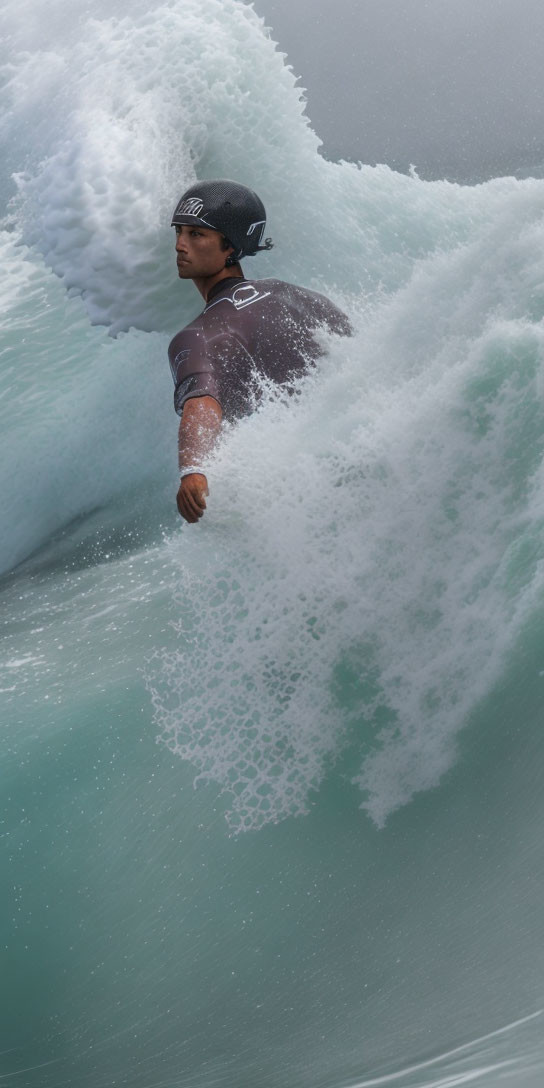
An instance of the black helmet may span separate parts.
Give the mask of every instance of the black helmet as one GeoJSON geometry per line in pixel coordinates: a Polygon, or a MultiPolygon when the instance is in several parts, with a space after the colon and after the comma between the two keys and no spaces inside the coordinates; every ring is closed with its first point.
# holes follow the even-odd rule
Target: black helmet
{"type": "Polygon", "coordinates": [[[233,263],[243,257],[253,255],[260,251],[271,249],[273,244],[269,237],[262,243],[266,222],[266,214],[264,206],[256,193],[244,186],[228,180],[216,180],[197,183],[190,187],[181,197],[173,214],[171,225],[198,225],[212,229],[222,233],[235,250],[228,260],[233,263]]]}

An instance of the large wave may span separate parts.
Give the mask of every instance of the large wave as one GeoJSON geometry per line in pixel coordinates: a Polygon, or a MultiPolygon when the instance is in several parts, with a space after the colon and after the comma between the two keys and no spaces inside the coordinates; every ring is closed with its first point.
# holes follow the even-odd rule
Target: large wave
{"type": "Polygon", "coordinates": [[[3,67],[5,191],[12,196],[3,234],[6,306],[3,328],[5,360],[3,503],[10,513],[1,545],[3,570],[21,560],[63,525],[152,481],[165,493],[174,468],[174,424],[165,356],[169,334],[197,310],[196,294],[182,292],[175,275],[168,216],[180,190],[197,176],[234,176],[255,187],[265,199],[276,247],[257,267],[324,291],[349,310],[358,332],[350,342],[330,342],[324,363],[291,403],[272,403],[227,436],[211,470],[212,497],[205,525],[176,532],[169,549],[179,555],[179,651],[155,657],[150,676],[157,721],[168,746],[233,795],[232,827],[253,827],[307,810],[311,793],[345,748],[356,749],[353,775],[363,790],[363,803],[378,824],[417,790],[434,786],[455,757],[456,737],[494,677],[541,593],[544,183],[503,179],[470,189],[321,158],[296,81],[253,9],[234,0],[182,0],[110,15],[98,3],[87,16],[60,2],[49,20],[37,4],[24,26],[9,5],[12,50],[3,67]]]}

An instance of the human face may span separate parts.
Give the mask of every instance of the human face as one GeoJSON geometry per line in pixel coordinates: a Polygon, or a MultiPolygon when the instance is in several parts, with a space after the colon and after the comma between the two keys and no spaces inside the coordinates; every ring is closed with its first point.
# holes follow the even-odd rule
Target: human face
{"type": "Polygon", "coordinates": [[[216,276],[224,270],[226,260],[233,249],[223,249],[223,237],[218,231],[198,226],[184,225],[175,225],[177,265],[179,277],[183,279],[206,279],[216,276]]]}

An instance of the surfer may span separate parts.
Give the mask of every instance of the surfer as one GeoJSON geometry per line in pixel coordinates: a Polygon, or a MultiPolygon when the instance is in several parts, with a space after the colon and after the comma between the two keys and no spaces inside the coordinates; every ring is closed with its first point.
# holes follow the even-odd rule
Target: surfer
{"type": "Polygon", "coordinates": [[[206,510],[207,479],[201,465],[217,440],[223,419],[232,420],[250,413],[258,398],[259,379],[283,385],[304,372],[323,352],[313,333],[319,325],[339,334],[350,335],[349,319],[323,295],[274,279],[246,279],[239,260],[272,248],[271,238],[264,239],[267,213],[259,197],[246,187],[227,180],[197,182],[181,196],[171,220],[176,232],[177,267],[180,279],[191,279],[205,300],[203,312],[174,337],[169,347],[169,360],[175,387],[174,406],[180,418],[178,450],[180,479],[177,501],[179,513],[188,523],[196,523],[206,510]]]}

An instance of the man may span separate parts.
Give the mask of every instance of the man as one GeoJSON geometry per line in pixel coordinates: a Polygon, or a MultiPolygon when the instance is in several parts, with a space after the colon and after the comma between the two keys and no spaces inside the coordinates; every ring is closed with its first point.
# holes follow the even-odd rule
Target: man
{"type": "Polygon", "coordinates": [[[263,240],[266,223],[265,208],[257,195],[246,187],[227,180],[198,182],[183,194],[174,212],[171,224],[175,227],[178,274],[181,279],[192,279],[207,304],[201,315],[175,336],[169,347],[169,359],[175,386],[174,405],[181,418],[179,430],[179,467],[181,479],[177,497],[178,512],[188,523],[196,523],[206,510],[207,480],[201,466],[219,435],[223,417],[231,421],[251,412],[259,396],[259,379],[282,385],[305,371],[323,352],[313,334],[317,327],[325,325],[329,330],[348,336],[351,330],[347,317],[324,296],[275,279],[246,280],[239,261],[243,258],[273,247],[270,239],[263,240]]]}

